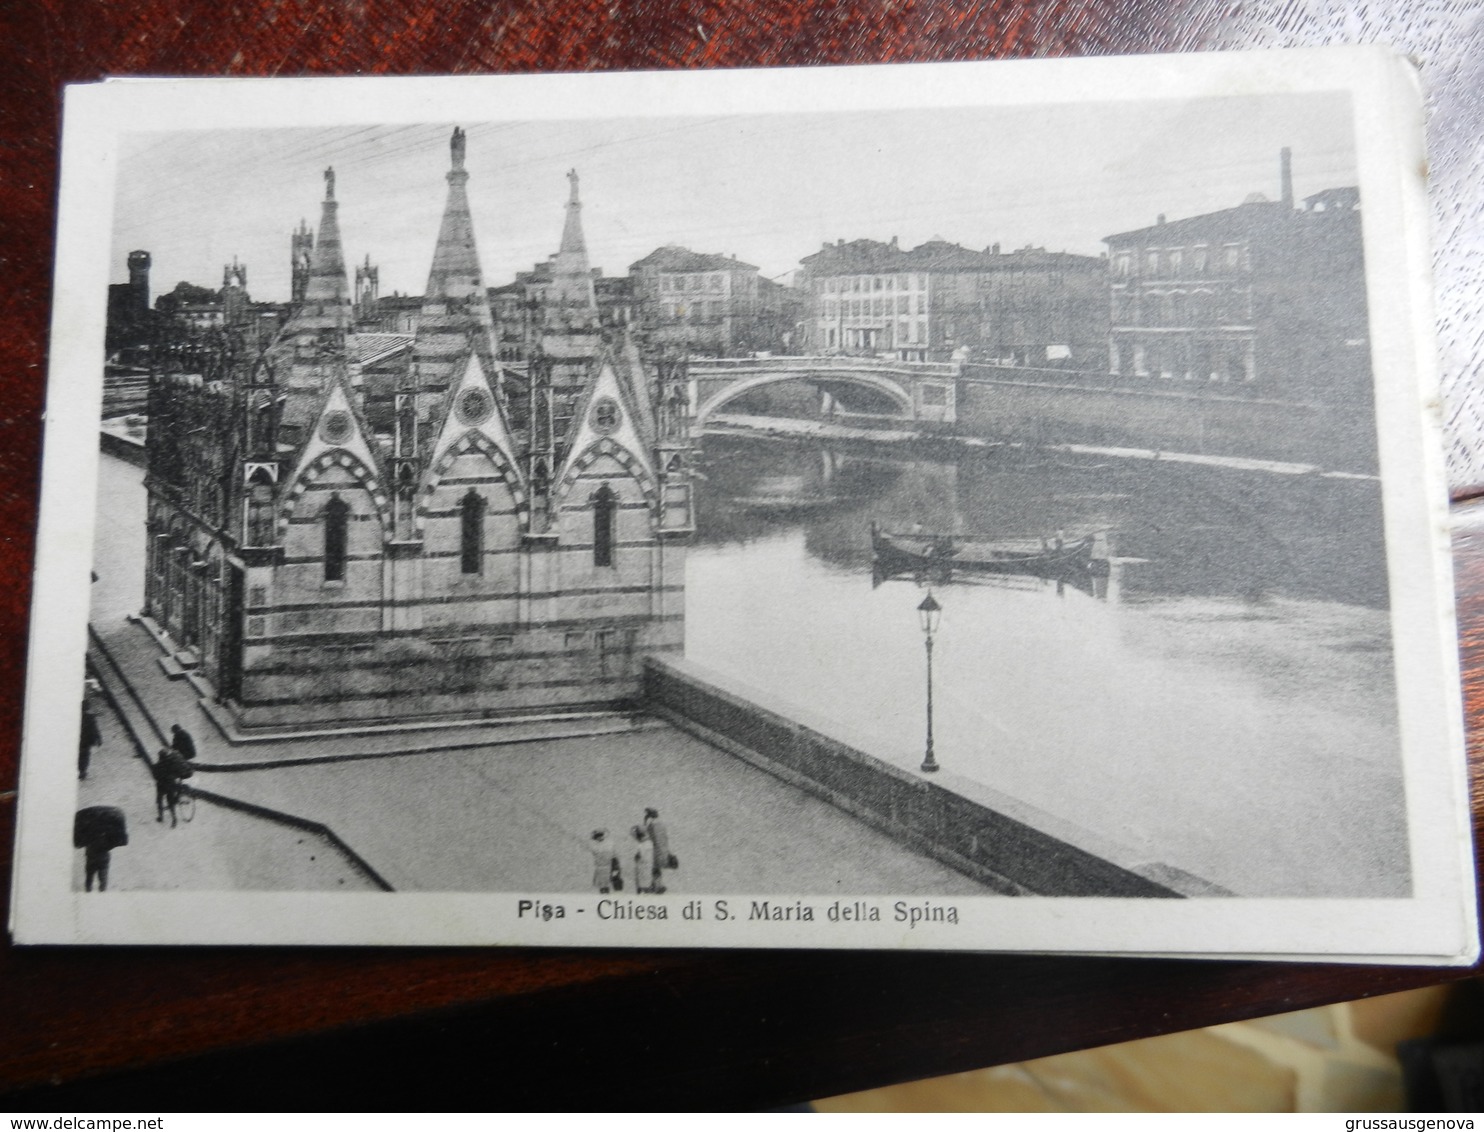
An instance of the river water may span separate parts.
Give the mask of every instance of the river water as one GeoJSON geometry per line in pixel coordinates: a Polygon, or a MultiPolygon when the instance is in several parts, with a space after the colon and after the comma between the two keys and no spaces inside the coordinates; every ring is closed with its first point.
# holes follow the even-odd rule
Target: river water
{"type": "Polygon", "coordinates": [[[1245,896],[1399,896],[1411,890],[1377,484],[1140,461],[979,452],[944,456],[796,441],[707,437],[704,448],[700,533],[688,561],[686,657],[805,709],[828,730],[901,767],[917,768],[924,747],[925,649],[915,610],[925,591],[920,578],[873,579],[868,525],[1026,537],[1105,531],[1115,557],[1109,578],[1081,589],[1033,578],[955,575],[932,586],[944,610],[934,649],[935,747],[941,765],[1131,848],[1135,858],[1180,868],[1245,896]]]}

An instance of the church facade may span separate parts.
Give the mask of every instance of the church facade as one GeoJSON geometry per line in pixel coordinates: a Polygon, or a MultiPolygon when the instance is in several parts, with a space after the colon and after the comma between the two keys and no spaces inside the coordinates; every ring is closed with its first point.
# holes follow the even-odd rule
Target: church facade
{"type": "Polygon", "coordinates": [[[643,655],[683,648],[684,555],[693,527],[689,403],[682,366],[651,370],[626,330],[600,327],[583,240],[575,173],[558,257],[556,306],[540,358],[523,373],[502,367],[468,205],[464,134],[454,130],[446,203],[413,341],[388,357],[382,335],[359,335],[340,239],[333,171],[326,171],[326,196],[312,249],[295,236],[307,258],[292,314],[278,335],[261,349],[227,326],[212,342],[163,352],[150,391],[146,615],[170,638],[178,664],[198,670],[241,729],[512,716],[621,707],[637,696],[643,655]]]}

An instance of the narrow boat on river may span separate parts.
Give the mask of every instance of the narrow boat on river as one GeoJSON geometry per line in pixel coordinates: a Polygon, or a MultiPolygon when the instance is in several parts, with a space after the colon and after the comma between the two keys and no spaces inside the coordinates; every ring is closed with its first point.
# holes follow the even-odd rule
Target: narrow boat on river
{"type": "Polygon", "coordinates": [[[998,540],[980,535],[943,534],[927,532],[894,533],[881,530],[873,521],[871,528],[873,555],[877,564],[886,571],[958,569],[979,572],[1029,575],[1059,579],[1102,573],[1106,568],[1106,558],[1094,558],[1097,536],[1091,534],[1070,543],[1059,538],[1032,540],[998,540]]]}

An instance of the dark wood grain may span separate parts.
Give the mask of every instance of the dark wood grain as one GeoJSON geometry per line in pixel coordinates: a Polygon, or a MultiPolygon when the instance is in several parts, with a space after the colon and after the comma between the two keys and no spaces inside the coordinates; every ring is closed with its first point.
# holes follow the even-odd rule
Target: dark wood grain
{"type": "MultiPolygon", "coordinates": [[[[1306,965],[886,954],[103,949],[22,949],[0,948],[0,1088],[15,1105],[84,1105],[199,1108],[444,1105],[479,1107],[760,1106],[1464,977],[1470,972],[1306,965]],[[614,1048],[644,1052],[647,1073],[613,1072],[614,1048]]],[[[10,858],[50,282],[60,88],[111,74],[243,75],[380,74],[790,65],[1129,52],[1386,37],[1448,67],[1446,38],[1435,33],[1456,11],[1402,3],[1381,14],[1287,4],[1052,2],[937,3],[883,0],[619,3],[578,0],[377,4],[355,0],[141,0],[130,5],[10,3],[0,16],[0,386],[0,787],[0,854],[10,858]]],[[[1480,723],[1484,723],[1484,507],[1460,508],[1457,559],[1477,826],[1480,723]]],[[[1435,93],[1434,136],[1476,138],[1478,109],[1442,83],[1435,93]]],[[[1441,190],[1477,211],[1477,170],[1463,170],[1441,190]]],[[[1455,385],[1473,369],[1471,349],[1447,363],[1455,385]]]]}

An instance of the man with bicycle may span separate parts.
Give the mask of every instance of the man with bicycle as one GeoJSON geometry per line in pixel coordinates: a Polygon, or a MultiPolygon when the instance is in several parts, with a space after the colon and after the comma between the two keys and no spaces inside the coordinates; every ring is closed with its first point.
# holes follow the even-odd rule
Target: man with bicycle
{"type": "Polygon", "coordinates": [[[157,821],[163,822],[165,808],[169,809],[172,829],[177,826],[177,810],[182,790],[181,781],[193,775],[194,770],[181,752],[171,747],[160,749],[152,766],[156,789],[157,821]]]}

